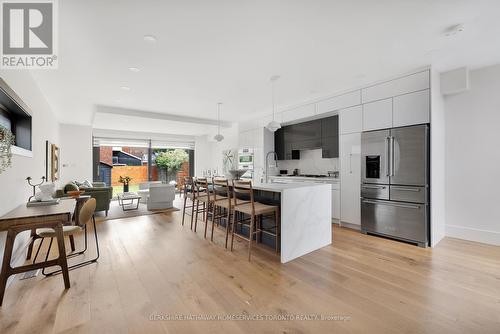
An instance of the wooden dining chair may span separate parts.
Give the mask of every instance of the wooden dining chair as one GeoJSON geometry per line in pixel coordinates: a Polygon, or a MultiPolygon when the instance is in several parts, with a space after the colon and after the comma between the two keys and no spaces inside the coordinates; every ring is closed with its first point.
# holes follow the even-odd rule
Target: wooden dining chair
{"type": "Polygon", "coordinates": [[[232,180],[233,200],[233,220],[231,230],[231,251],[233,250],[234,238],[235,235],[239,238],[248,241],[248,259],[250,262],[251,256],[252,242],[254,238],[258,241],[257,236],[265,233],[275,237],[275,252],[279,253],[279,239],[280,223],[279,206],[275,205],[269,205],[254,201],[254,195],[251,181],[232,180]],[[273,215],[275,225],[271,228],[263,229],[261,217],[265,215],[273,215]],[[236,225],[245,226],[249,229],[249,234],[248,238],[242,234],[235,234],[235,228],[236,225]]]}
{"type": "MultiPolygon", "coordinates": [[[[67,255],[68,258],[84,254],[87,249],[87,225],[92,221],[93,225],[97,255],[95,258],[72,265],[68,267],[69,270],[73,269],[97,262],[100,255],[97,231],[94,214],[96,207],[96,200],[93,198],[89,198],[83,205],[80,210],[74,225],[63,226],[63,235],[66,236],[74,235],[77,233],[84,232],[84,241],[85,245],[83,250],[72,254],[67,255]]],[[[43,242],[46,238],[50,238],[49,245],[45,259],[46,262],[48,259],[53,241],[56,236],[55,230],[51,228],[38,228],[35,233],[41,238],[41,240],[33,261],[34,264],[42,246],[43,242]]],[[[41,272],[46,276],[62,273],[60,269],[49,273],[45,273],[45,267],[41,272]]]]}

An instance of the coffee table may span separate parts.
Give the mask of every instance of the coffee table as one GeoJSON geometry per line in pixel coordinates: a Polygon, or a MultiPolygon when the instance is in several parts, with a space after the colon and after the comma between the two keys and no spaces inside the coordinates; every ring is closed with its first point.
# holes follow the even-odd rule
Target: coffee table
{"type": "Polygon", "coordinates": [[[141,198],[141,196],[134,192],[124,192],[126,193],[121,193],[117,195],[119,205],[122,207],[123,211],[137,210],[139,206],[139,202],[141,198]]]}

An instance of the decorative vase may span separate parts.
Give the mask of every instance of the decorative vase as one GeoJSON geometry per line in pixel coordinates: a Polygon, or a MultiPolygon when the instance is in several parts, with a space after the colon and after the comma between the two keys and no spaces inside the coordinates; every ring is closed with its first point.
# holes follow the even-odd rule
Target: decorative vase
{"type": "Polygon", "coordinates": [[[124,193],[129,192],[129,184],[124,184],[123,187],[123,191],[124,193]]]}

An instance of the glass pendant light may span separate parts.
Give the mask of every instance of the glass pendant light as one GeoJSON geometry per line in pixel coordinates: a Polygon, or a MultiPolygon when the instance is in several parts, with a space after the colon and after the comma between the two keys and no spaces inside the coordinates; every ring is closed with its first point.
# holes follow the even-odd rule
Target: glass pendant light
{"type": "Polygon", "coordinates": [[[280,78],[278,75],[275,75],[271,77],[270,82],[271,80],[272,94],[272,117],[273,115],[272,121],[265,127],[272,132],[274,132],[281,128],[281,126],[279,122],[275,120],[275,92],[274,85],[276,81],[280,78]]]}
{"type": "Polygon", "coordinates": [[[224,137],[220,132],[220,108],[222,104],[220,101],[217,105],[218,123],[218,134],[214,136],[214,139],[218,142],[222,141],[224,138],[224,137]]]}

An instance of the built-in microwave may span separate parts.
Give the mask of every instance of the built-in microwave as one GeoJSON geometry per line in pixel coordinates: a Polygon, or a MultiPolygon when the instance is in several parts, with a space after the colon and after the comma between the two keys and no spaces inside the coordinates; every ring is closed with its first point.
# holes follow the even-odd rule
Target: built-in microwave
{"type": "Polygon", "coordinates": [[[240,167],[245,166],[249,166],[245,169],[253,169],[254,158],[254,154],[253,149],[247,148],[243,148],[245,149],[239,149],[238,152],[238,164],[240,167]]]}

